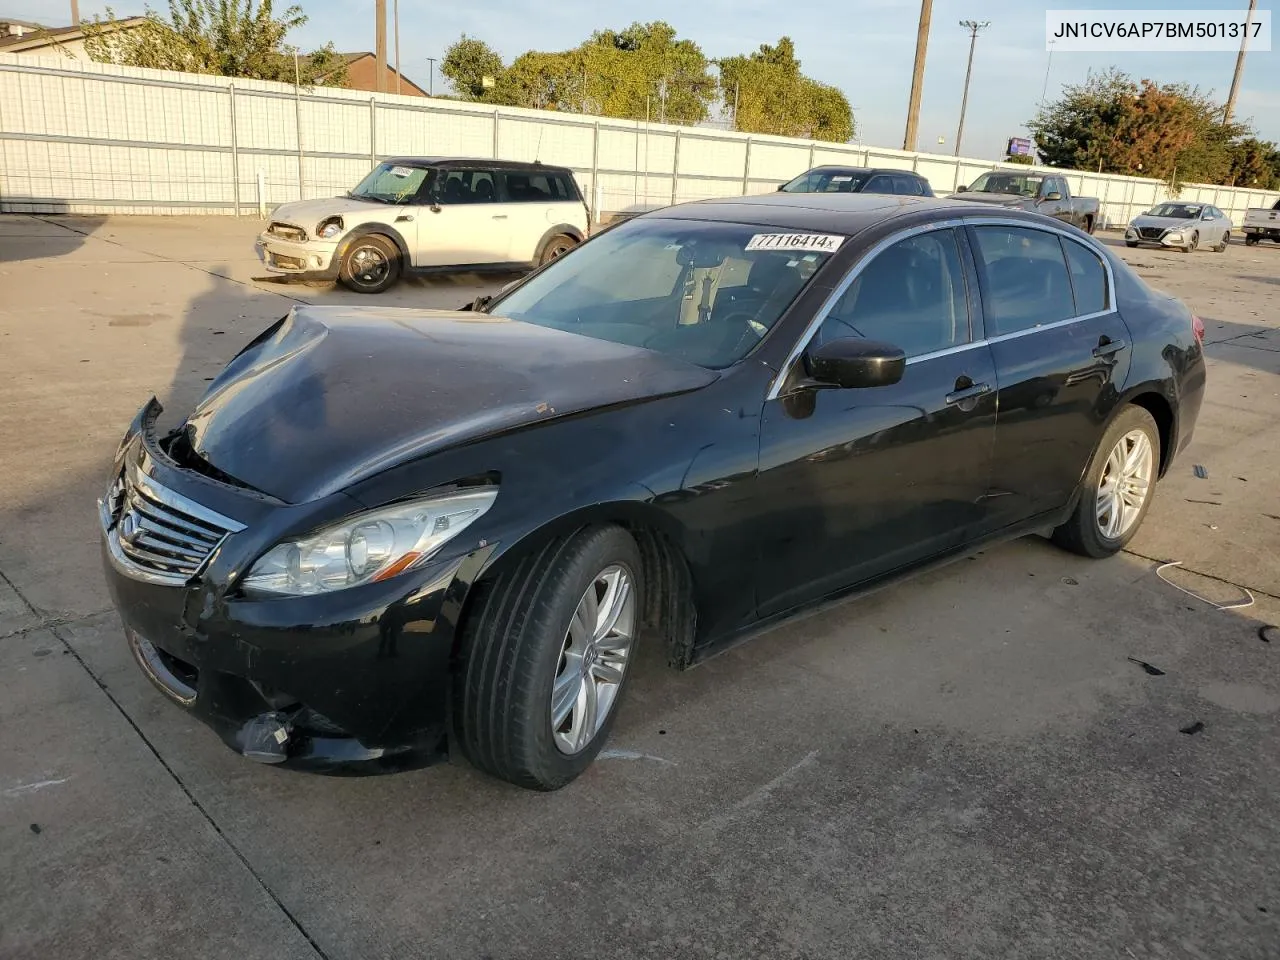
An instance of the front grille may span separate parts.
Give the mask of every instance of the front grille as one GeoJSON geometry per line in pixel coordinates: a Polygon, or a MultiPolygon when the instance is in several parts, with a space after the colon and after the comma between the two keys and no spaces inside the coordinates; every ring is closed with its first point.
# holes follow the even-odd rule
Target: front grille
{"type": "Polygon", "coordinates": [[[243,529],[241,525],[220,516],[146,478],[132,478],[126,471],[114,484],[104,504],[104,522],[112,551],[129,567],[136,569],[146,579],[175,584],[185,583],[200,572],[214,551],[228,534],[243,529]]]}
{"type": "Polygon", "coordinates": [[[273,221],[268,228],[268,233],[286,240],[297,242],[305,242],[307,239],[306,231],[301,228],[291,224],[273,221]]]}
{"type": "Polygon", "coordinates": [[[1153,227],[1143,227],[1138,229],[1139,237],[1149,240],[1160,240],[1166,231],[1165,228],[1153,227]]]}

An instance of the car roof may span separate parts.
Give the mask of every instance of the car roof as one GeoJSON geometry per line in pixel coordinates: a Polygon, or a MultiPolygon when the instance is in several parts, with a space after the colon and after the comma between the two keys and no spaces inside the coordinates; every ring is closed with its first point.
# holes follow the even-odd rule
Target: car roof
{"type": "Polygon", "coordinates": [[[427,167],[473,167],[477,166],[496,169],[538,169],[544,171],[569,173],[571,169],[561,166],[543,164],[538,161],[526,162],[484,158],[446,157],[387,157],[383,162],[406,166],[427,167]]]}
{"type": "Polygon", "coordinates": [[[739,223],[786,229],[809,230],[852,235],[886,220],[906,215],[935,213],[940,220],[946,216],[1005,215],[1005,210],[994,210],[971,201],[884,194],[850,193],[779,193],[707,200],[666,207],[643,215],[639,219],[682,219],[739,223]]]}

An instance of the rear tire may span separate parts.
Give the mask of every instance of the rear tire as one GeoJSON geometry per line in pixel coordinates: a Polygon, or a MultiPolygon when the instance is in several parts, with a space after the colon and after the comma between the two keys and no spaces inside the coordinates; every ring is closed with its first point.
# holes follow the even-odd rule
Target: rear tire
{"type": "Polygon", "coordinates": [[[1255,236],[1249,235],[1245,238],[1246,246],[1253,246],[1258,244],[1259,238],[1255,236]]]}
{"type": "Polygon", "coordinates": [[[343,256],[339,271],[339,280],[346,287],[355,292],[369,294],[380,293],[392,286],[398,280],[402,270],[402,261],[400,251],[393,241],[384,235],[372,234],[354,239],[343,256]]]}
{"type": "Polygon", "coordinates": [[[1095,218],[1091,216],[1087,216],[1085,219],[1085,225],[1084,227],[1086,234],[1093,235],[1095,231],[1095,218]]]}
{"type": "Polygon", "coordinates": [[[1231,236],[1229,231],[1225,232],[1221,241],[1214,249],[1216,252],[1220,253],[1225,252],[1230,242],[1231,236]]]}
{"type": "Polygon", "coordinates": [[[529,551],[484,590],[462,624],[460,663],[454,674],[454,731],[459,750],[476,768],[521,787],[547,791],[566,786],[589,766],[607,739],[631,670],[644,593],[640,553],[634,539],[620,527],[602,525],[529,551]]]}
{"type": "Polygon", "coordinates": [[[539,267],[569,252],[578,242],[570,235],[560,234],[552,237],[544,246],[538,261],[539,267]]]}
{"type": "Polygon", "coordinates": [[[1131,405],[1125,407],[1114,419],[1100,440],[1082,484],[1079,501],[1069,520],[1053,532],[1052,539],[1058,546],[1086,557],[1105,558],[1122,550],[1140,528],[1152,501],[1161,461],[1161,442],[1158,428],[1150,413],[1140,407],[1131,405]]]}

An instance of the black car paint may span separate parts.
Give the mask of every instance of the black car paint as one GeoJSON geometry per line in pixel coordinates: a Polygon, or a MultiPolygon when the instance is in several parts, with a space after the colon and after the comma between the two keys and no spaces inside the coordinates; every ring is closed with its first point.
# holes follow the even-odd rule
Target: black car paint
{"type": "MultiPolygon", "coordinates": [[[[304,310],[264,334],[227,368],[193,416],[193,433],[153,436],[154,407],[141,413],[119,457],[165,485],[247,525],[215,553],[203,577],[182,589],[137,582],[105,560],[113,596],[127,626],[201,672],[195,710],[238,750],[244,722],[284,702],[306,704],[355,741],[299,726],[290,762],[320,770],[403,765],[442,756],[447,746],[448,680],[460,622],[480,583],[537,541],[596,522],[618,522],[639,533],[647,557],[665,545],[677,565],[647,613],[650,622],[664,614],[672,661],[682,667],[789,613],[1066,518],[1088,463],[1087,439],[1095,441],[1120,405],[1134,398],[1153,409],[1169,435],[1161,469],[1189,439],[1204,387],[1204,365],[1186,308],[1148,289],[1111,252],[1080,235],[1111,262],[1130,340],[1127,374],[1096,369],[1072,350],[1051,358],[1034,336],[1007,341],[1013,380],[999,381],[997,347],[986,345],[910,366],[900,384],[871,390],[792,391],[804,370],[783,370],[795,344],[847,271],[886,236],[939,220],[983,216],[970,205],[855,197],[862,220],[750,356],[714,373],[644,352],[501,319],[501,294],[485,315],[373,310],[364,338],[348,337],[351,312],[304,310]],[[411,574],[318,597],[250,599],[237,586],[256,558],[272,546],[372,507],[455,484],[497,481],[502,489],[488,515],[411,574]],[[1040,442],[1030,458],[999,442],[1006,416],[1028,442],[1040,430],[1068,439],[1060,445],[1040,442]],[[518,358],[486,353],[487,372],[468,360],[470,336],[524,349],[518,358]],[[995,389],[955,405],[946,398],[967,382],[995,389]],[[1042,482],[1064,492],[1060,504],[1042,504],[1032,494],[1042,482]],[[184,436],[226,477],[198,469],[184,436]],[[376,383],[359,379],[359,369],[396,371],[380,379],[376,383]],[[232,392],[259,397],[237,413],[232,392]],[[764,400],[777,377],[786,377],[778,400],[764,400]],[[259,368],[273,349],[280,352],[269,373],[259,368]],[[1019,495],[1034,513],[1011,510],[1019,495]],[[575,358],[601,364],[591,374],[575,358]]],[[[795,194],[792,199],[696,204],[656,214],[831,231],[843,218],[795,194]]],[[[973,339],[982,338],[982,302],[971,294],[973,339]]],[[[999,218],[1035,225],[1043,218],[1001,211],[999,218]]],[[[1082,347],[1104,329],[1081,331],[1082,347]]]]}

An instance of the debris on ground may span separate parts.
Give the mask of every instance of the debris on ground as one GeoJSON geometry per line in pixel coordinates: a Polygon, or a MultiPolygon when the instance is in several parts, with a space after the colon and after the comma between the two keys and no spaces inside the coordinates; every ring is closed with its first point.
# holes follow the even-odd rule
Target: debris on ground
{"type": "Polygon", "coordinates": [[[1265,643],[1272,643],[1274,638],[1280,638],[1280,627],[1273,625],[1263,625],[1258,630],[1258,637],[1265,643]]]}
{"type": "Polygon", "coordinates": [[[39,835],[43,831],[39,824],[35,823],[31,823],[29,828],[33,834],[39,835]]]}
{"type": "Polygon", "coordinates": [[[1204,479],[1208,479],[1209,475],[1206,467],[1197,463],[1194,467],[1194,473],[1197,478],[1204,479]]]}
{"type": "Polygon", "coordinates": [[[1222,502],[1218,501],[1184,498],[1185,502],[1197,504],[1212,505],[1222,505],[1222,502]]]}
{"type": "Polygon", "coordinates": [[[1197,721],[1187,726],[1180,728],[1181,733],[1189,735],[1195,735],[1201,732],[1205,729],[1205,724],[1201,721],[1197,721]]]}
{"type": "MultiPolygon", "coordinates": [[[[1218,581],[1233,586],[1242,591],[1246,599],[1234,603],[1224,604],[1218,604],[1170,580],[1163,572],[1169,568],[1182,566],[1183,561],[1169,561],[1158,566],[1155,572],[1159,579],[1183,593],[1209,605],[1218,611],[1240,609],[1250,607],[1256,602],[1253,594],[1248,588],[1223,580],[1218,581]]],[[[1217,529],[1216,526],[1209,525],[1211,529],[1217,529]]],[[[1200,576],[1207,576],[1203,574],[1196,574],[1200,576]]],[[[1220,578],[1207,578],[1217,580],[1220,578]]],[[[1193,573],[1196,571],[1187,571],[1193,573]]]]}
{"type": "Polygon", "coordinates": [[[1129,656],[1128,660],[1140,666],[1148,675],[1155,676],[1161,676],[1165,675],[1165,671],[1145,661],[1129,656]]]}
{"type": "Polygon", "coordinates": [[[1075,579],[1071,577],[1061,577],[1061,582],[1067,585],[1074,586],[1078,586],[1079,582],[1075,579]]]}

